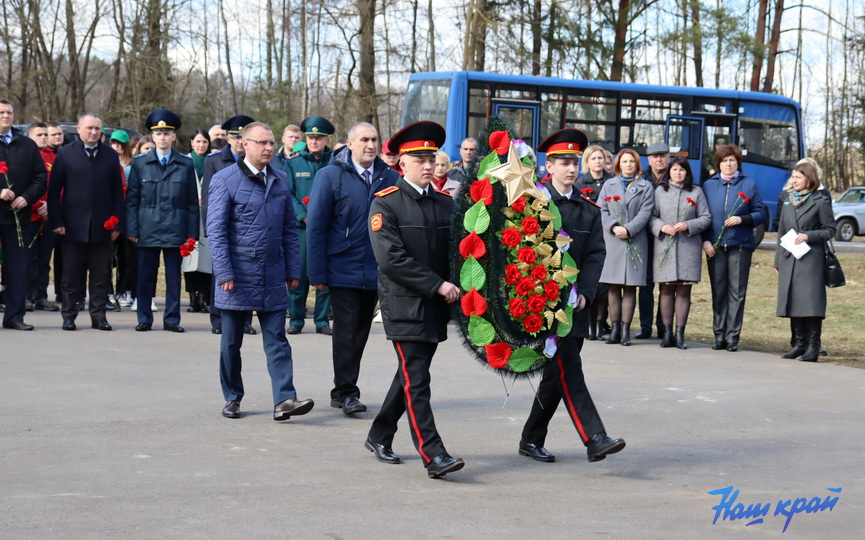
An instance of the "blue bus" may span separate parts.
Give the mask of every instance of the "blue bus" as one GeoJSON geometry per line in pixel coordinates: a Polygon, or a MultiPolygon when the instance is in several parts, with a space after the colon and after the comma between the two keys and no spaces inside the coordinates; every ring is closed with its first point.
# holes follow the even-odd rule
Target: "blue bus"
{"type": "MultiPolygon", "coordinates": [[[[804,156],[800,105],[794,100],[768,93],[598,81],[574,80],[477,72],[458,71],[417,73],[410,77],[404,103],[403,126],[422,119],[436,121],[445,127],[448,135],[444,149],[454,160],[458,160],[460,143],[466,137],[483,138],[490,117],[497,116],[506,121],[517,136],[534,148],[550,134],[564,128],[576,128],[586,133],[590,141],[614,153],[623,148],[634,148],[643,158],[643,167],[647,167],[646,150],[653,142],[666,141],[673,153],[688,157],[697,181],[707,178],[709,169],[714,167],[714,147],[732,143],[742,148],[744,170],[759,186],[761,195],[774,216],[779,194],[794,164],[804,156]]],[[[537,159],[541,166],[546,162],[541,154],[537,159]]]]}

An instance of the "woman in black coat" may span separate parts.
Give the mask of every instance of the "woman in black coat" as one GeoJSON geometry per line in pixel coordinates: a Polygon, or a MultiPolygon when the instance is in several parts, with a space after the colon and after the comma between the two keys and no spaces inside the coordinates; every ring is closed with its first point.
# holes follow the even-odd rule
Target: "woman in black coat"
{"type": "Polygon", "coordinates": [[[824,264],[826,244],[835,234],[836,225],[830,201],[819,189],[820,183],[816,167],[809,163],[800,163],[793,168],[791,189],[779,210],[779,238],[791,230],[797,233],[795,244],[806,242],[812,248],[798,260],[785,248],[779,244],[776,251],[775,268],[779,276],[777,309],[776,315],[780,317],[790,317],[793,334],[793,349],[781,356],[785,358],[798,358],[803,361],[816,362],[819,355],[822,325],[826,310],[826,298],[824,264]]]}

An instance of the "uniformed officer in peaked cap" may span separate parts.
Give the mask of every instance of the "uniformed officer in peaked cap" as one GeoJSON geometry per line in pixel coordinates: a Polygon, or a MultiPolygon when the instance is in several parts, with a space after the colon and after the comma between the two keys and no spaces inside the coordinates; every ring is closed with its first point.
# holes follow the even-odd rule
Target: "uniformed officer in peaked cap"
{"type": "MultiPolygon", "coordinates": [[[[290,300],[288,334],[299,334],[303,326],[306,313],[306,302],[310,287],[307,265],[307,242],[306,238],[307,218],[307,209],[316,173],[330,161],[332,151],[327,145],[329,136],[335,132],[334,126],[326,118],[319,116],[309,116],[299,125],[306,139],[306,147],[300,150],[297,155],[285,161],[285,170],[287,174],[289,190],[294,207],[301,261],[301,277],[299,286],[289,291],[290,300]]],[[[328,321],[331,309],[330,304],[330,295],[328,290],[315,290],[314,325],[318,334],[331,335],[332,331],[328,321]]]]}
{"type": "Polygon", "coordinates": [[[175,113],[166,109],[157,109],[150,113],[144,122],[151,131],[155,149],[133,160],[127,182],[126,208],[127,222],[126,235],[136,246],[138,271],[137,275],[138,323],[136,331],[149,331],[153,323],[151,303],[156,284],[160,253],[164,259],[166,288],[166,303],[163,319],[163,330],[174,332],[184,332],[180,324],[181,257],[180,248],[190,238],[197,239],[199,235],[198,187],[192,160],[178,152],[171,150],[182,121],[175,113]]]}
{"type": "Polygon", "coordinates": [[[555,357],[545,365],[544,372],[519,444],[519,454],[543,462],[554,462],[556,457],[544,448],[549,423],[561,401],[565,401],[567,411],[587,451],[589,462],[598,461],[625,448],[625,440],[608,437],[585,383],[580,354],[584,339],[588,334],[589,312],[588,306],[594,300],[606,253],[599,207],[574,188],[579,168],[579,159],[588,142],[584,133],[575,129],[565,129],[551,135],[537,147],[537,151],[546,153],[546,168],[552,176],[546,187],[562,216],[562,227],[573,239],[568,252],[575,260],[580,271],[576,285],[579,292],[571,332],[560,339],[555,357]]]}
{"type": "MultiPolygon", "coordinates": [[[[204,162],[201,186],[201,202],[202,222],[206,223],[211,178],[215,173],[234,164],[245,156],[245,151],[242,139],[242,132],[245,126],[254,122],[252,117],[242,114],[229,117],[220,127],[226,131],[228,144],[218,153],[207,156],[204,162]]],[[[221,322],[220,311],[211,300],[210,311],[211,332],[215,334],[222,334],[221,322]]],[[[257,333],[251,324],[252,316],[251,311],[248,315],[244,330],[246,334],[253,335],[257,333]]],[[[215,284],[211,282],[210,299],[215,298],[215,284]]],[[[203,232],[205,238],[207,235],[206,226],[203,232]]]]}
{"type": "Polygon", "coordinates": [[[395,186],[377,192],[371,206],[369,220],[370,239],[379,269],[379,296],[386,335],[393,343],[398,362],[396,373],[380,411],[374,420],[365,445],[381,462],[399,463],[400,459],[391,448],[399,419],[407,411],[410,419],[409,426],[414,443],[430,478],[436,478],[461,469],[465,462],[448,454],[436,428],[430,404],[430,364],[438,344],[447,338],[448,304],[459,300],[459,288],[449,281],[449,229],[453,200],[447,193],[435,191],[431,186],[435,164],[435,154],[445,141],[445,130],[438,124],[426,121],[407,126],[389,140],[390,148],[399,152],[399,162],[404,175],[395,186]]]}

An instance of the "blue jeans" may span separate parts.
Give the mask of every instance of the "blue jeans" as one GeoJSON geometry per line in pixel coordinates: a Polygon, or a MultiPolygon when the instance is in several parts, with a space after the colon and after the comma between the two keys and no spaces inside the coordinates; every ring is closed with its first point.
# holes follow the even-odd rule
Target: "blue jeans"
{"type": "MultiPolygon", "coordinates": [[[[264,350],[271,380],[274,405],[297,396],[293,383],[293,374],[292,351],[285,334],[285,309],[267,312],[257,312],[261,330],[264,350]]],[[[220,349],[220,380],[225,401],[241,401],[244,395],[244,389],[241,374],[242,361],[240,351],[244,335],[244,326],[250,312],[221,309],[222,331],[220,349]]]]}

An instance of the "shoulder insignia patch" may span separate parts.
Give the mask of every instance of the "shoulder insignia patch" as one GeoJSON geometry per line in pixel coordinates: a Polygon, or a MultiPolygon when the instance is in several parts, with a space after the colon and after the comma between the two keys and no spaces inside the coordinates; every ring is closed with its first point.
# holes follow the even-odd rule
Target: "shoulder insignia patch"
{"type": "Polygon", "coordinates": [[[383,223],[382,218],[382,213],[377,213],[370,218],[370,226],[373,231],[379,231],[381,228],[383,223]]]}
{"type": "Polygon", "coordinates": [[[601,207],[596,203],[589,198],[584,195],[580,195],[582,196],[580,197],[589,203],[600,209],[601,207]]]}
{"type": "MultiPolygon", "coordinates": [[[[385,196],[393,193],[399,191],[400,188],[396,186],[392,186],[385,189],[375,193],[375,196],[379,197],[383,197],[385,196]]],[[[373,229],[376,230],[378,229],[373,229]]]]}

